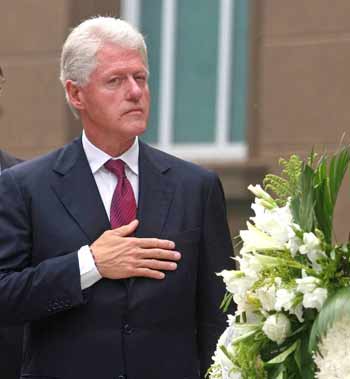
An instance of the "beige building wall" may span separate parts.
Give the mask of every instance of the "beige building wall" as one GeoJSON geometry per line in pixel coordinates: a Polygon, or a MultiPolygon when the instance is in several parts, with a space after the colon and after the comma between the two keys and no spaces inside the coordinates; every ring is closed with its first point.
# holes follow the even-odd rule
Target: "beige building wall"
{"type": "Polygon", "coordinates": [[[57,0],[53,1],[33,0],[2,0],[0,8],[1,15],[0,30],[0,63],[6,77],[6,83],[0,99],[0,147],[20,157],[27,159],[46,152],[63,145],[74,135],[78,134],[80,130],[79,124],[75,122],[65,103],[63,90],[59,80],[59,60],[61,48],[70,28],[86,18],[98,14],[108,14],[115,15],[118,11],[118,1],[112,0],[57,0]]]}
{"type": "MultiPolygon", "coordinates": [[[[350,142],[350,113],[349,109],[350,89],[350,2],[346,0],[254,0],[254,20],[252,40],[255,51],[255,58],[252,62],[254,89],[251,106],[251,133],[255,136],[253,140],[252,156],[271,167],[275,168],[278,157],[282,156],[287,157],[294,152],[305,155],[314,147],[321,149],[325,146],[329,150],[335,150],[343,133],[347,133],[346,141],[350,142]]],[[[339,240],[346,238],[350,229],[349,215],[350,211],[348,180],[337,208],[337,233],[339,240]]]]}

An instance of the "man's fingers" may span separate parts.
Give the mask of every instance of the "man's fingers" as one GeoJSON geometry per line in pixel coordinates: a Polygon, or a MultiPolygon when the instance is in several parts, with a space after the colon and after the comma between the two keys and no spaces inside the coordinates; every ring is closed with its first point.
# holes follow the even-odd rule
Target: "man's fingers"
{"type": "Polygon", "coordinates": [[[139,277],[145,277],[155,279],[163,279],[165,278],[165,274],[162,272],[154,270],[147,268],[138,268],[137,270],[136,268],[134,275],[132,276],[139,277]]]}
{"type": "Polygon", "coordinates": [[[136,229],[139,223],[140,222],[136,219],[135,219],[128,224],[120,227],[113,230],[113,233],[117,234],[118,236],[125,237],[131,235],[136,229]]]}
{"type": "Polygon", "coordinates": [[[175,244],[173,241],[160,239],[154,238],[139,238],[138,241],[138,246],[147,249],[155,248],[162,249],[173,249],[175,248],[175,244]]]}
{"type": "Polygon", "coordinates": [[[177,261],[181,258],[181,254],[177,251],[172,251],[160,249],[143,249],[139,251],[139,258],[144,259],[149,259],[166,260],[177,261]]]}
{"type": "Polygon", "coordinates": [[[174,262],[165,261],[153,259],[144,259],[146,260],[141,260],[139,263],[140,268],[146,268],[154,270],[158,270],[173,271],[177,269],[177,264],[174,262]]]}

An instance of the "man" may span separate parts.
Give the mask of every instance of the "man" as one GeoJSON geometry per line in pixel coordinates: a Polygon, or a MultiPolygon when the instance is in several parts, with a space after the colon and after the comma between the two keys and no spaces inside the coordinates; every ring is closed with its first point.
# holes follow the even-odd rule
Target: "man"
{"type": "MultiPolygon", "coordinates": [[[[20,371],[22,355],[22,349],[23,327],[14,326],[10,326],[12,327],[0,328],[0,378],[13,379],[18,379],[20,375],[20,371]]],[[[20,162],[18,159],[0,150],[0,175],[3,170],[12,166],[20,162]]],[[[2,89],[2,85],[4,82],[4,77],[0,65],[0,92],[2,89]]]]}
{"type": "Polygon", "coordinates": [[[146,46],[143,37],[126,22],[108,17],[100,17],[83,22],[73,30],[64,44],[61,60],[61,78],[69,104],[82,121],[83,137],[54,152],[6,171],[0,180],[0,323],[26,322],[22,378],[98,379],[186,379],[203,378],[218,337],[225,326],[225,317],[218,308],[224,292],[223,286],[214,273],[227,267],[232,250],[226,219],[223,192],[217,176],[213,173],[149,147],[136,138],[146,130],[150,100],[146,46]]]}
{"type": "MultiPolygon", "coordinates": [[[[23,328],[18,326],[9,326],[7,327],[0,328],[0,378],[13,379],[18,379],[20,375],[20,371],[22,358],[22,348],[23,328]]],[[[2,170],[10,167],[21,161],[0,150],[0,175],[2,170]]]]}

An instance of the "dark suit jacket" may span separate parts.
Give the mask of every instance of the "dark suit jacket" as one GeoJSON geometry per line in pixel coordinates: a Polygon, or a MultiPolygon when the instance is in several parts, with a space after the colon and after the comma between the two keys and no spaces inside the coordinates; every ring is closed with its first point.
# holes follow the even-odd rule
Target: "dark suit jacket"
{"type": "Polygon", "coordinates": [[[80,138],[57,151],[7,170],[0,178],[0,323],[26,322],[24,363],[22,369],[22,378],[98,379],[202,379],[207,368],[218,337],[225,327],[225,317],[219,309],[225,288],[215,273],[229,266],[232,249],[226,218],[223,191],[216,175],[195,165],[178,159],[140,143],[139,173],[140,189],[138,213],[140,224],[137,237],[159,237],[172,239],[183,256],[176,271],[167,273],[164,280],[137,278],[126,280],[101,280],[87,290],[81,290],[77,251],[82,245],[90,244],[111,227],[81,144],[80,138]]]}
{"type": "MultiPolygon", "coordinates": [[[[22,348],[23,328],[16,326],[10,326],[12,327],[0,328],[0,378],[9,379],[18,379],[20,376],[20,370],[22,358],[22,348]]],[[[0,150],[0,171],[10,167],[20,162],[20,160],[0,150]]]]}
{"type": "Polygon", "coordinates": [[[0,150],[0,170],[3,170],[12,166],[16,164],[21,162],[22,161],[10,155],[5,152],[0,150]]]}

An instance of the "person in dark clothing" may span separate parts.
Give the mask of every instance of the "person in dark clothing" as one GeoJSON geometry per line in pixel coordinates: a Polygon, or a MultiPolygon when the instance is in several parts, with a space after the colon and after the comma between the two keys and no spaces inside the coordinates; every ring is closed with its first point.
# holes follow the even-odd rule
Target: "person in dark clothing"
{"type": "MultiPolygon", "coordinates": [[[[10,326],[12,327],[0,328],[0,378],[9,379],[17,379],[20,377],[20,373],[22,357],[22,350],[23,328],[18,326],[10,326]]],[[[1,150],[0,151],[0,174],[4,170],[22,161],[1,150]]],[[[1,90],[1,86],[4,81],[3,73],[0,66],[0,92],[1,90]]]]}

